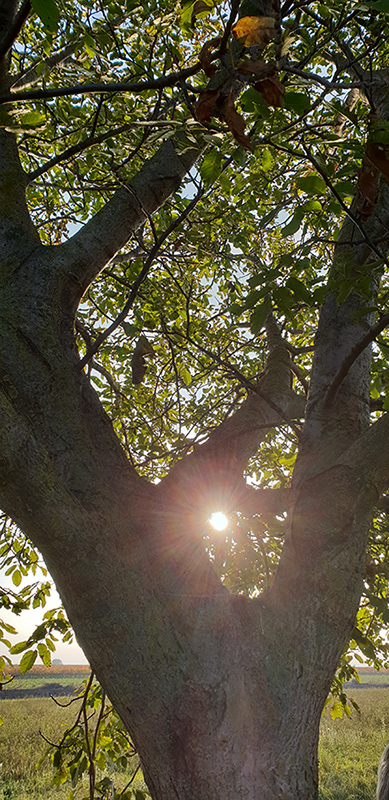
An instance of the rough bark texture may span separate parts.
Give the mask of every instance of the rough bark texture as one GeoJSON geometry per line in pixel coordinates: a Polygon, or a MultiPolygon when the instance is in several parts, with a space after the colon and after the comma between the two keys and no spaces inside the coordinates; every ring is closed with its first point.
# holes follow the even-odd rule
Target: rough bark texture
{"type": "MultiPolygon", "coordinates": [[[[366,331],[367,321],[356,322],[356,312],[367,302],[355,294],[339,306],[334,293],[329,294],[320,318],[309,401],[294,484],[289,532],[274,584],[266,594],[253,600],[231,596],[220,583],[206,556],[193,514],[210,484],[218,492],[232,486],[231,504],[239,505],[239,482],[244,467],[266,432],[292,412],[289,355],[271,318],[268,323],[269,360],[258,391],[200,447],[182,461],[158,487],[141,479],[130,465],[93,390],[79,368],[73,329],[76,306],[91,280],[145,219],[175,190],[197,156],[194,151],[179,157],[169,141],[126,190],[120,190],[102,211],[65,245],[43,248],[31,224],[24,199],[24,180],[12,134],[0,132],[0,206],[3,214],[0,231],[0,505],[41,550],[85,654],[133,737],[154,800],[315,800],[317,789],[317,742],[320,716],[339,657],[351,631],[361,591],[370,510],[380,492],[388,487],[389,471],[386,454],[389,435],[387,415],[368,429],[370,353],[366,350],[354,363],[330,407],[325,404],[325,392],[350,349],[366,331]]],[[[336,251],[333,269],[335,279],[340,262],[369,268],[371,253],[359,231],[348,220],[336,251]]],[[[382,180],[379,210],[366,225],[367,236],[385,246],[389,228],[389,189],[382,180]]]]}

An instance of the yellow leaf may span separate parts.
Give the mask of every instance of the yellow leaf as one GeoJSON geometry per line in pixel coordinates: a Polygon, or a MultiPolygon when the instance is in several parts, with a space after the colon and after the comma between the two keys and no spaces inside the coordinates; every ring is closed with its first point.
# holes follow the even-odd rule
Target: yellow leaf
{"type": "Polygon", "coordinates": [[[239,19],[232,29],[233,36],[246,46],[258,45],[263,48],[268,44],[275,34],[275,21],[273,17],[246,16],[239,19]]]}

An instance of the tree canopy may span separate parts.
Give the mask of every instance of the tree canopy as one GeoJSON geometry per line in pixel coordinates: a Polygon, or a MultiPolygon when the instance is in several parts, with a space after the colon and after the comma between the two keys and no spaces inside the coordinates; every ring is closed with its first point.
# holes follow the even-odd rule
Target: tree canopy
{"type": "MultiPolygon", "coordinates": [[[[166,549],[177,546],[188,571],[200,550],[198,570],[212,566],[211,593],[227,588],[233,596],[282,598],[314,571],[323,551],[308,534],[292,546],[304,567],[298,578],[290,565],[291,508],[303,496],[298,518],[320,540],[333,494],[339,493],[349,528],[347,544],[333,536],[326,567],[307,588],[306,608],[317,604],[324,572],[338,589],[322,589],[339,633],[332,656],[334,670],[343,649],[338,674],[332,685],[333,714],[351,713],[342,682],[353,674],[352,659],[364,657],[377,666],[389,664],[385,628],[388,623],[387,431],[386,413],[389,408],[388,327],[389,133],[388,0],[310,2],[269,0],[170,2],[74,2],[70,0],[1,0],[0,9],[2,76],[0,84],[1,168],[4,308],[11,308],[6,281],[14,265],[13,241],[22,235],[42,274],[39,292],[28,277],[24,288],[38,319],[44,318],[46,289],[52,300],[52,330],[66,345],[74,326],[80,360],[71,368],[95,390],[136,476],[141,476],[125,512],[142,506],[137,522],[147,528],[141,497],[145,480],[160,492],[153,519],[167,520],[172,530],[166,549]],[[226,532],[216,533],[208,521],[212,511],[223,511],[229,519],[226,532]],[[356,516],[365,532],[352,539],[356,516]],[[341,599],[352,583],[350,608],[341,599]],[[50,288],[60,270],[68,278],[50,288]],[[184,525],[189,544],[177,543],[184,525]],[[277,569],[283,547],[287,566],[277,569]],[[362,592],[356,623],[352,620],[362,592]],[[313,486],[315,501],[306,499],[313,486]],[[22,171],[15,159],[15,141],[22,171]]],[[[8,475],[0,499],[4,512],[1,548],[2,566],[13,581],[13,591],[2,590],[1,605],[16,612],[44,604],[51,587],[45,573],[38,580],[42,550],[67,606],[66,575],[61,585],[59,566],[37,528],[35,505],[10,488],[14,467],[3,466],[8,475]],[[35,581],[18,589],[30,571],[35,581]]],[[[35,390],[50,395],[50,380],[63,382],[64,405],[58,408],[58,430],[70,454],[80,446],[84,428],[70,430],[71,382],[59,362],[53,332],[33,369],[26,368],[26,380],[38,385],[41,370],[56,371],[35,390]]],[[[72,636],[63,610],[49,613],[30,639],[11,648],[11,654],[23,653],[22,669],[30,668],[38,655],[48,664],[55,636],[72,636]]],[[[63,455],[67,489],[87,510],[94,480],[87,458],[72,471],[63,455]]],[[[2,335],[4,345],[23,373],[25,356],[2,335]]],[[[34,399],[26,413],[39,429],[42,416],[34,399]]],[[[148,780],[153,798],[166,798],[154,778],[148,780]]],[[[5,396],[13,398],[7,368],[2,367],[5,396]]],[[[110,472],[110,456],[100,455],[101,474],[110,472]]],[[[334,500],[334,518],[325,524],[337,531],[339,508],[334,500]]],[[[96,671],[116,707],[111,685],[104,685],[105,667],[96,671]]],[[[50,455],[49,422],[41,441],[50,455]]],[[[27,405],[16,387],[15,411],[27,405]]],[[[316,675],[324,699],[330,685],[316,675]]],[[[3,623],[3,644],[6,649],[10,625],[3,623]]],[[[47,537],[50,523],[38,522],[47,537]]],[[[41,497],[31,478],[31,494],[41,497]]],[[[9,324],[20,325],[16,311],[9,324]]],[[[56,758],[63,777],[65,762],[56,758]]],[[[38,358],[37,344],[27,346],[38,358]]],[[[5,674],[7,656],[0,659],[5,674]]]]}

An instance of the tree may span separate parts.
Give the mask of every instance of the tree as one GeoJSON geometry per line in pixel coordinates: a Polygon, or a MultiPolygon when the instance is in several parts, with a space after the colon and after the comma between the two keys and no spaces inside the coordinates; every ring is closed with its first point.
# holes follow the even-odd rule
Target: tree
{"type": "MultiPolygon", "coordinates": [[[[336,669],[350,637],[375,659],[378,633],[387,612],[385,492],[389,482],[386,312],[389,215],[389,104],[385,46],[388,30],[388,0],[319,3],[234,1],[231,6],[200,0],[178,9],[174,3],[99,2],[4,0],[0,2],[1,58],[1,273],[0,506],[44,557],[81,646],[137,747],[151,796],[157,800],[276,798],[310,800],[317,796],[317,745],[320,716],[336,669]],[[231,516],[230,538],[212,541],[206,518],[219,507],[231,516]],[[362,605],[358,628],[353,627],[362,591],[372,605],[362,605]]],[[[34,640],[45,652],[49,623],[25,647],[29,664],[34,640]]]]}

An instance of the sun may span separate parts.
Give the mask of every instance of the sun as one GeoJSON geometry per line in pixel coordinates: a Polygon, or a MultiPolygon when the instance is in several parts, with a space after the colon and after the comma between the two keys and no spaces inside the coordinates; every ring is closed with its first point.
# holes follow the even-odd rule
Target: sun
{"type": "Polygon", "coordinates": [[[209,518],[209,521],[211,525],[215,530],[220,531],[224,530],[228,524],[228,518],[222,512],[218,511],[213,513],[209,518]]]}

